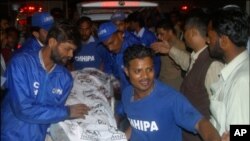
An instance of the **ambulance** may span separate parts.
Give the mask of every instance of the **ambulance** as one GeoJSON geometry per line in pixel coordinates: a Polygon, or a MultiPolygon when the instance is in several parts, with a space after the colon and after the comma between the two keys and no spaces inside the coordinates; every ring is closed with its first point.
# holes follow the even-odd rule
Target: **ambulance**
{"type": "Polygon", "coordinates": [[[130,1],[121,0],[117,1],[98,1],[92,2],[94,1],[88,2],[81,2],[77,4],[77,9],[80,16],[85,16],[89,17],[94,21],[102,21],[109,20],[112,14],[117,10],[122,11],[127,15],[130,13],[132,13],[134,11],[140,11],[146,9],[152,8],[156,8],[158,7],[158,3],[154,2],[138,1],[130,1]]]}

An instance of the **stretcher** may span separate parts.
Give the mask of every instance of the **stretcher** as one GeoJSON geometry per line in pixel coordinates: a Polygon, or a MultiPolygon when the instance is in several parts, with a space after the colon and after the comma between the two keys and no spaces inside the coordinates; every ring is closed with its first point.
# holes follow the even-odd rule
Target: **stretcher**
{"type": "Polygon", "coordinates": [[[127,141],[125,134],[117,129],[117,125],[114,116],[114,103],[113,88],[119,86],[119,82],[111,75],[106,74],[97,69],[91,68],[87,68],[80,70],[71,72],[74,79],[74,84],[70,94],[66,102],[66,105],[70,105],[82,103],[90,107],[90,110],[86,116],[85,114],[85,118],[82,118],[67,120],[51,125],[48,131],[49,135],[46,137],[46,141],[127,141]]]}

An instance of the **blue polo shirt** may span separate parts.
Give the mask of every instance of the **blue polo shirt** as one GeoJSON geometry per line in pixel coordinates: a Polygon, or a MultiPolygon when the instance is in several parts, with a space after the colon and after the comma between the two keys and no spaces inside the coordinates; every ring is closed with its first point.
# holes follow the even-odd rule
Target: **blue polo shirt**
{"type": "Polygon", "coordinates": [[[108,52],[108,51],[97,39],[92,36],[91,36],[89,40],[86,44],[82,43],[80,47],[76,50],[74,57],[74,60],[73,65],[75,70],[81,70],[81,69],[89,67],[99,69],[105,64],[105,59],[109,59],[107,57],[109,53],[108,52]]]}
{"type": "Polygon", "coordinates": [[[24,52],[22,51],[26,52],[33,51],[37,51],[41,49],[42,48],[42,44],[38,42],[38,40],[34,37],[36,36],[31,35],[33,36],[31,36],[28,38],[26,40],[22,45],[20,49],[17,50],[17,52],[24,52]]]}
{"type": "MultiPolygon", "coordinates": [[[[139,32],[137,35],[134,31],[134,33],[140,40],[143,45],[147,47],[150,47],[152,43],[156,42],[157,40],[157,38],[154,33],[147,28],[145,27],[143,27],[139,32]]],[[[157,55],[155,56],[153,62],[154,60],[154,64],[155,76],[157,78],[159,77],[161,66],[161,61],[160,56],[159,54],[155,54],[157,55]]]]}
{"type": "Polygon", "coordinates": [[[122,90],[128,86],[130,85],[130,83],[124,71],[124,66],[123,59],[124,51],[129,47],[130,47],[135,44],[141,44],[140,40],[136,36],[129,32],[125,32],[124,37],[124,38],[120,51],[117,53],[112,53],[110,54],[112,59],[112,63],[111,68],[112,68],[112,72],[117,79],[119,79],[121,86],[121,90],[122,90]]]}
{"type": "Polygon", "coordinates": [[[172,88],[166,85],[159,81],[155,80],[154,88],[152,92],[147,96],[139,100],[134,101],[134,90],[132,86],[126,88],[123,92],[122,97],[122,101],[124,108],[126,114],[132,128],[132,131],[130,140],[133,141],[182,141],[182,128],[183,128],[196,134],[195,126],[198,121],[203,117],[190,103],[184,96],[172,88]]]}

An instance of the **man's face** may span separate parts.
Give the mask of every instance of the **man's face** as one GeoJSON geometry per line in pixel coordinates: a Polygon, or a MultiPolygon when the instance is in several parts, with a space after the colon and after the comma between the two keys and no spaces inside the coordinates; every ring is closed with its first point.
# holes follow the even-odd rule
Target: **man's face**
{"type": "Polygon", "coordinates": [[[66,64],[68,61],[69,60],[73,57],[73,53],[76,48],[76,47],[73,43],[69,42],[64,42],[60,43],[56,43],[58,44],[53,47],[52,46],[51,58],[55,63],[60,64],[66,64]]]}
{"type": "Polygon", "coordinates": [[[85,22],[84,22],[80,24],[79,30],[81,37],[82,41],[86,42],[87,41],[88,41],[92,33],[92,28],[90,24],[91,23],[85,22]]]}
{"type": "Polygon", "coordinates": [[[117,30],[123,32],[126,30],[126,23],[124,21],[118,20],[113,23],[117,26],[117,30]]]}
{"type": "Polygon", "coordinates": [[[18,44],[19,36],[17,32],[10,32],[7,36],[7,44],[6,42],[7,46],[9,46],[11,48],[15,49],[16,48],[18,44]]]}
{"type": "Polygon", "coordinates": [[[39,31],[39,38],[38,36],[39,41],[43,44],[45,44],[48,33],[48,31],[44,29],[41,28],[39,31]]]}
{"type": "Polygon", "coordinates": [[[185,27],[184,35],[185,43],[188,47],[192,48],[193,46],[193,39],[192,28],[188,27],[185,27]]]}
{"type": "Polygon", "coordinates": [[[4,30],[10,26],[8,20],[2,19],[0,24],[0,28],[4,30]]]}
{"type": "Polygon", "coordinates": [[[110,38],[103,42],[103,43],[108,49],[110,51],[114,53],[118,53],[120,50],[122,43],[122,41],[118,34],[120,33],[114,33],[110,38]]]}
{"type": "Polygon", "coordinates": [[[166,30],[163,28],[157,28],[157,38],[161,41],[169,41],[170,39],[170,30],[166,30]]]}
{"type": "Polygon", "coordinates": [[[130,21],[129,27],[131,31],[135,31],[138,24],[139,23],[133,22],[135,21],[130,21]]]}
{"type": "Polygon", "coordinates": [[[131,60],[129,63],[129,66],[125,68],[126,75],[128,76],[130,81],[134,88],[137,92],[145,93],[149,93],[152,89],[154,85],[154,70],[153,61],[150,57],[146,57],[144,58],[131,60]]]}
{"type": "Polygon", "coordinates": [[[210,22],[209,21],[208,27],[208,31],[209,43],[209,47],[210,55],[215,58],[222,59],[224,54],[222,48],[220,46],[219,38],[218,34],[214,31],[212,27],[212,23],[210,22]]]}

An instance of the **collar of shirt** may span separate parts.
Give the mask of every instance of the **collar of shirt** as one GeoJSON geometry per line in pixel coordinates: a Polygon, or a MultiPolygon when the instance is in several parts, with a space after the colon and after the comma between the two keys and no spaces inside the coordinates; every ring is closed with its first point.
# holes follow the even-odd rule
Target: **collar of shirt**
{"type": "Polygon", "coordinates": [[[197,52],[195,52],[193,51],[190,56],[190,63],[188,71],[190,71],[191,70],[193,65],[201,52],[203,52],[208,46],[207,45],[205,46],[197,52]]]}
{"type": "MultiPolygon", "coordinates": [[[[1,68],[3,71],[3,73],[6,68],[6,65],[3,57],[1,53],[0,56],[1,54],[1,68]]],[[[2,71],[1,72],[2,74],[2,71]]]]}
{"type": "Polygon", "coordinates": [[[191,61],[192,59],[195,63],[195,61],[198,57],[201,52],[203,52],[203,50],[204,50],[209,46],[205,45],[204,47],[197,52],[194,52],[194,50],[191,54],[191,61]]]}
{"type": "Polygon", "coordinates": [[[82,44],[88,44],[92,42],[95,42],[95,40],[93,36],[91,35],[87,41],[86,42],[82,42],[82,44]]]}
{"type": "Polygon", "coordinates": [[[44,45],[41,41],[40,43],[40,40],[36,38],[37,41],[42,48],[44,45]]]}
{"type": "MultiPolygon", "coordinates": [[[[42,52],[43,51],[39,50],[39,56],[38,56],[41,64],[45,71],[46,70],[47,72],[47,70],[44,63],[42,56],[42,52]]],[[[48,73],[52,72],[55,68],[56,66],[56,65],[55,63],[51,69],[50,69],[48,73]]]]}
{"type": "Polygon", "coordinates": [[[227,80],[227,79],[232,72],[234,71],[237,66],[241,64],[244,60],[249,59],[249,55],[247,50],[246,50],[240,54],[233,59],[232,61],[225,65],[225,66],[221,71],[221,75],[224,81],[227,80]]]}
{"type": "Polygon", "coordinates": [[[143,35],[145,30],[144,26],[143,29],[142,27],[138,33],[134,32],[134,33],[136,36],[141,38],[143,35]]]}

